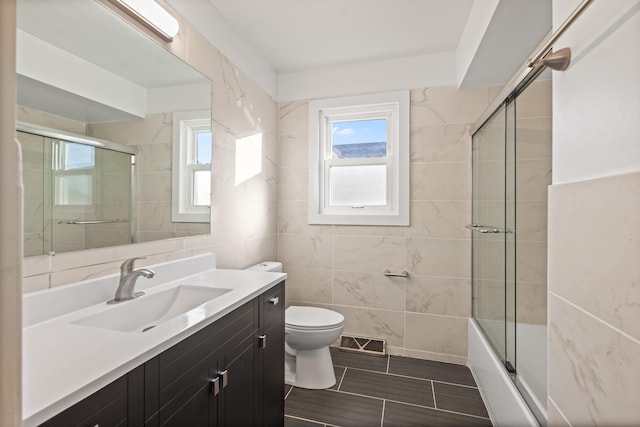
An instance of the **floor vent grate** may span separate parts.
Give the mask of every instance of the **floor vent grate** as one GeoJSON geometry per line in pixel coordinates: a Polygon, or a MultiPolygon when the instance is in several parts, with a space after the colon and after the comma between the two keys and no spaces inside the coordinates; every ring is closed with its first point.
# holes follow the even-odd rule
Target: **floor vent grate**
{"type": "Polygon", "coordinates": [[[386,356],[386,344],[385,340],[370,338],[342,335],[340,338],[340,344],[339,349],[342,350],[368,354],[382,356],[386,356]]]}

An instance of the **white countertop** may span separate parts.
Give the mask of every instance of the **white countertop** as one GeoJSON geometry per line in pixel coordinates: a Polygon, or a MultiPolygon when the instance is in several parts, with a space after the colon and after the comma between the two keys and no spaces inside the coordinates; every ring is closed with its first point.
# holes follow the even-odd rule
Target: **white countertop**
{"type": "MultiPolygon", "coordinates": [[[[25,327],[23,331],[23,425],[27,427],[38,425],[95,392],[188,336],[210,324],[285,279],[287,274],[241,270],[206,269],[206,259],[201,256],[195,264],[187,259],[169,263],[171,272],[165,275],[172,281],[146,284],[144,278],[140,278],[135,290],[143,290],[148,295],[182,284],[228,288],[232,291],[165,322],[146,332],[124,332],[73,324],[77,320],[108,309],[106,300],[67,313],[58,313],[45,307],[56,306],[56,298],[63,294],[65,301],[95,285],[96,293],[114,291],[118,281],[117,275],[60,288],[59,296],[56,289],[25,296],[25,309],[33,314],[25,314],[25,327]],[[175,274],[176,268],[193,273],[182,277],[175,274]],[[103,283],[111,283],[106,289],[98,289],[103,283]],[[48,312],[50,318],[42,319],[42,312],[48,312]]],[[[156,270],[156,277],[163,273],[162,265],[146,267],[156,270]]]]}

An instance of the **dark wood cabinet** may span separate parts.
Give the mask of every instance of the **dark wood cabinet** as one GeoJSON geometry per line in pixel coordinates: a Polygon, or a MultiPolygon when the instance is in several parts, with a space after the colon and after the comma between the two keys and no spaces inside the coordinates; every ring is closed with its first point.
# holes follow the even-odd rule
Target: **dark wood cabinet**
{"type": "Polygon", "coordinates": [[[260,425],[269,426],[282,426],[284,422],[284,375],[284,340],[285,336],[284,325],[284,305],[285,301],[284,286],[279,285],[264,293],[261,297],[261,318],[260,322],[261,330],[260,340],[261,346],[262,397],[261,402],[263,423],[260,425]]]}
{"type": "Polygon", "coordinates": [[[260,426],[282,426],[284,419],[284,281],[257,297],[212,324],[188,337],[102,389],[43,424],[48,427],[141,426],[157,427],[260,426]]]}
{"type": "Polygon", "coordinates": [[[72,407],[64,411],[57,416],[42,424],[42,426],[51,427],[94,427],[95,425],[106,426],[128,426],[127,407],[127,385],[128,375],[125,375],[95,393],[72,407]]]}
{"type": "Polygon", "coordinates": [[[257,341],[254,335],[227,352],[224,356],[224,375],[220,376],[221,390],[218,400],[218,423],[213,425],[226,426],[248,426],[261,425],[259,414],[257,410],[257,401],[259,397],[256,387],[259,381],[257,366],[257,358],[256,347],[257,341]]]}

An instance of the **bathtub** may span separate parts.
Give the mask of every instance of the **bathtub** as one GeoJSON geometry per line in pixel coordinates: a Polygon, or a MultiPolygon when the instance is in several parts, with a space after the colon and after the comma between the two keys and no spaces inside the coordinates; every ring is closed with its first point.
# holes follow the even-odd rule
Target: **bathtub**
{"type": "MultiPolygon", "coordinates": [[[[517,427],[522,426],[539,427],[540,425],[493,350],[475,319],[470,319],[468,329],[468,348],[469,354],[468,363],[476,382],[491,419],[495,427],[517,427]]],[[[533,391],[540,391],[542,386],[546,388],[546,326],[540,325],[527,325],[519,324],[519,336],[527,334],[533,338],[526,344],[522,341],[519,353],[522,358],[529,357],[533,359],[530,363],[522,365],[530,366],[537,361],[545,366],[537,366],[544,371],[545,379],[538,384],[521,384],[533,391]],[[538,351],[545,354],[536,354],[535,343],[544,338],[544,345],[538,347],[538,351]]],[[[546,417],[546,402],[531,401],[530,405],[536,405],[537,411],[546,417]]]]}

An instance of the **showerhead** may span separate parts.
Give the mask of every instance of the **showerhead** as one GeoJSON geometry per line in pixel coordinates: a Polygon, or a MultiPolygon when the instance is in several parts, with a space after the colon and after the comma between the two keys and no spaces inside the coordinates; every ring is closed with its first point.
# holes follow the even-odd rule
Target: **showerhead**
{"type": "Polygon", "coordinates": [[[532,67],[536,67],[542,65],[544,65],[554,70],[559,71],[563,71],[567,69],[570,63],[571,59],[571,48],[563,48],[559,50],[551,53],[532,64],[532,67]]]}

